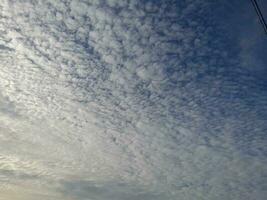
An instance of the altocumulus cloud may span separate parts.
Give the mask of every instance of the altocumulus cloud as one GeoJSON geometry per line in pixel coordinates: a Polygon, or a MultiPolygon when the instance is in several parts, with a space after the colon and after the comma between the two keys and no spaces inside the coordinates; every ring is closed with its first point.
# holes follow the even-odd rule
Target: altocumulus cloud
{"type": "Polygon", "coordinates": [[[223,5],[222,1],[215,2],[200,0],[161,0],[157,1],[129,0],[0,0],[0,135],[0,199],[29,200],[33,199],[58,200],[62,199],[77,200],[178,200],[254,199],[263,200],[267,195],[267,142],[266,133],[267,105],[266,82],[251,74],[247,67],[242,66],[245,51],[233,46],[237,45],[225,34],[214,16],[215,7],[223,5]]]}

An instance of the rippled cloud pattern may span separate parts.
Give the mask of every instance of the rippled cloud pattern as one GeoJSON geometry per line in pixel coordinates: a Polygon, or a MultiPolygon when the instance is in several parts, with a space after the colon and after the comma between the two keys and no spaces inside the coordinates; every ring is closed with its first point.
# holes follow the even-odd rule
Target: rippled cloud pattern
{"type": "MultiPolygon", "coordinates": [[[[243,16],[236,17],[236,27],[231,27],[230,4],[224,1],[182,0],[0,0],[0,200],[175,200],[218,200],[229,199],[236,200],[251,199],[264,200],[267,195],[267,83],[266,58],[256,52],[267,52],[266,45],[258,47],[260,43],[267,44],[262,35],[254,33],[262,31],[258,25],[253,11],[247,11],[252,18],[247,21],[248,25],[239,25],[243,16]],[[225,20],[220,20],[216,14],[220,14],[225,20]],[[241,30],[233,34],[230,30],[241,30]]],[[[240,14],[242,9],[251,10],[249,2],[239,8],[240,14]]]]}

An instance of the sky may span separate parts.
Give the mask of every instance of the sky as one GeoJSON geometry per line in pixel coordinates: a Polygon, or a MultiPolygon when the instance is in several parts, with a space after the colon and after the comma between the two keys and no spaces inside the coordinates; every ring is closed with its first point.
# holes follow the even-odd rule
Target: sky
{"type": "MultiPolygon", "coordinates": [[[[237,200],[250,199],[265,200],[267,194],[267,38],[249,0],[81,0],[0,0],[0,200],[197,200],[237,200]]],[[[267,4],[262,0],[257,0],[263,13],[267,17],[267,4]]]]}

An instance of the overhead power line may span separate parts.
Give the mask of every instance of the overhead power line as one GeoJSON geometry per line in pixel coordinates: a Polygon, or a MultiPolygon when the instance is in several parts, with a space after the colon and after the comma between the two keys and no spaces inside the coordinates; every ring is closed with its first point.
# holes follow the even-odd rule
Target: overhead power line
{"type": "Polygon", "coordinates": [[[260,23],[261,23],[266,34],[267,34],[267,25],[265,20],[263,16],[259,6],[257,2],[257,0],[251,0],[251,1],[256,12],[259,18],[260,23]]]}

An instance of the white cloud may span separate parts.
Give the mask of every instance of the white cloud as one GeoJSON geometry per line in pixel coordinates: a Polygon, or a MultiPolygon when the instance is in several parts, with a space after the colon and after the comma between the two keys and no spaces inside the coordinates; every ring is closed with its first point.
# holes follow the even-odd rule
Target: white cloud
{"type": "Polygon", "coordinates": [[[64,1],[36,1],[2,1],[0,25],[1,30],[0,57],[0,91],[0,191],[4,198],[24,199],[128,199],[264,199],[266,188],[266,136],[264,136],[267,97],[262,88],[254,89],[257,85],[252,77],[247,77],[224,45],[224,38],[218,35],[216,27],[203,13],[210,9],[210,4],[203,1],[122,1],[84,1],[80,0],[64,1]]]}

